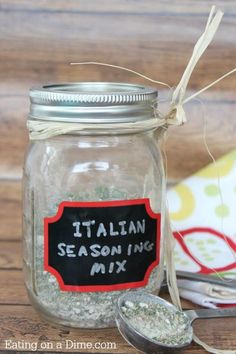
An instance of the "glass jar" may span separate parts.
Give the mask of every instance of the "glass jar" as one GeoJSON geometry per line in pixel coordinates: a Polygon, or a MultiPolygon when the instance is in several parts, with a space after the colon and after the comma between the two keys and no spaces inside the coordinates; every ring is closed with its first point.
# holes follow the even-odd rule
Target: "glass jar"
{"type": "Polygon", "coordinates": [[[162,160],[158,145],[158,134],[155,134],[156,122],[155,112],[157,92],[154,88],[124,83],[103,83],[95,82],[52,85],[30,90],[31,106],[29,120],[32,140],[26,157],[24,171],[24,194],[23,253],[25,281],[31,304],[48,320],[65,326],[94,328],[114,326],[116,300],[120,294],[131,289],[143,289],[150,292],[158,292],[163,278],[163,230],[165,196],[162,160]],[[36,136],[32,133],[37,124],[42,124],[36,136]]]}

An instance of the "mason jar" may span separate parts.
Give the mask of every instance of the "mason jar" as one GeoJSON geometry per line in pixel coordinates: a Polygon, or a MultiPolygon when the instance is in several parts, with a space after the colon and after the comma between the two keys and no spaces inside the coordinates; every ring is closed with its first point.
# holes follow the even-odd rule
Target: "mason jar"
{"type": "Polygon", "coordinates": [[[25,283],[31,303],[46,320],[62,325],[93,328],[114,326],[116,301],[119,295],[131,289],[158,293],[163,277],[163,234],[165,195],[165,187],[161,154],[159,148],[156,111],[157,89],[140,85],[121,83],[83,82],[45,86],[30,90],[31,105],[28,121],[31,142],[25,159],[23,205],[24,209],[23,234],[23,256],[25,283]]]}

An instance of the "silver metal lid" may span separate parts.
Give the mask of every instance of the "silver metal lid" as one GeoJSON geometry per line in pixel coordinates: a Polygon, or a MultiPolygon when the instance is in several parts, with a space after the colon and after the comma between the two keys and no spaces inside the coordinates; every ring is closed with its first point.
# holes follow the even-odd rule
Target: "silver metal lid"
{"type": "Polygon", "coordinates": [[[124,83],[102,82],[81,82],[77,83],[70,83],[44,86],[37,88],[30,89],[30,98],[31,104],[29,118],[37,120],[65,122],[86,123],[108,123],[131,122],[147,120],[154,117],[154,110],[157,100],[157,90],[154,88],[140,85],[124,83]]]}

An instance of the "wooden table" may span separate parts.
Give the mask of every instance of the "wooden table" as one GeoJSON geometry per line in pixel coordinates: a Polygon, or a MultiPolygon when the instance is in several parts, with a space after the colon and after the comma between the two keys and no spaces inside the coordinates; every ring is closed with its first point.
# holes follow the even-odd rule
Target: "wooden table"
{"type": "MultiPolygon", "coordinates": [[[[0,0],[0,209],[0,350],[6,354],[5,339],[24,341],[29,343],[62,342],[68,339],[87,343],[106,342],[116,342],[116,350],[81,350],[87,353],[135,353],[136,351],[125,342],[116,329],[94,330],[59,329],[42,321],[29,303],[23,283],[21,255],[21,211],[20,192],[23,158],[27,143],[27,134],[25,123],[28,107],[28,91],[29,87],[48,82],[83,81],[119,81],[149,83],[126,72],[93,66],[81,67],[69,67],[69,62],[92,60],[112,63],[125,66],[173,86],[177,85],[188,60],[194,44],[204,28],[212,0],[199,1],[193,0],[147,0],[143,1],[125,0],[57,0],[53,1],[9,0],[0,0]]],[[[203,127],[203,115],[199,101],[187,105],[188,124],[180,128],[170,129],[167,147],[169,182],[176,183],[210,162],[210,158],[206,152],[202,137],[203,127]]],[[[208,145],[216,158],[235,148],[236,116],[235,101],[236,75],[233,75],[203,96],[208,123],[207,136],[208,145]]],[[[226,14],[216,38],[198,65],[189,85],[189,94],[205,86],[235,66],[236,46],[235,34],[236,14],[236,0],[218,0],[217,4],[224,9],[226,14]]],[[[196,331],[203,340],[220,348],[236,347],[236,319],[231,319],[199,321],[195,324],[196,331]]],[[[205,353],[202,349],[194,344],[184,353],[205,353]]],[[[184,308],[191,308],[192,304],[183,301],[184,308]]],[[[164,92],[160,92],[161,99],[164,92]]]]}
{"type": "MultiPolygon", "coordinates": [[[[80,353],[137,353],[137,351],[125,342],[116,328],[100,330],[84,330],[65,328],[58,328],[43,321],[29,303],[24,284],[22,271],[21,248],[21,185],[20,181],[5,180],[0,182],[0,279],[1,283],[0,292],[0,349],[3,353],[7,353],[5,341],[10,340],[14,342],[19,341],[22,343],[38,343],[38,347],[46,345],[51,342],[54,348],[53,352],[57,352],[56,347],[57,343],[63,343],[67,340],[86,343],[93,346],[98,342],[102,343],[107,342],[115,343],[117,349],[85,349],[80,351],[80,353]]],[[[195,325],[196,333],[206,342],[220,348],[228,348],[232,347],[236,348],[236,319],[225,319],[215,320],[198,320],[195,325]]],[[[186,353],[204,353],[204,351],[194,344],[183,352],[186,353]]],[[[193,304],[187,302],[183,302],[183,308],[194,308],[193,304]]],[[[72,352],[76,350],[63,350],[58,351],[68,352],[72,352]]],[[[24,350],[27,354],[30,351],[24,350]]]]}

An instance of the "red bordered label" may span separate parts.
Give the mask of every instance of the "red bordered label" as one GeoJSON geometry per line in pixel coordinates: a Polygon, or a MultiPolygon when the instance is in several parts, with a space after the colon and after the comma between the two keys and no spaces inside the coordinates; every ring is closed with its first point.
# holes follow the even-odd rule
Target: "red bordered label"
{"type": "Polygon", "coordinates": [[[62,291],[76,291],[80,292],[103,291],[110,291],[141,287],[147,285],[150,274],[154,267],[159,264],[160,252],[161,215],[151,210],[149,199],[137,199],[133,200],[127,200],[100,202],[74,202],[64,201],[60,203],[57,214],[52,217],[44,218],[44,269],[56,277],[62,291]]]}

